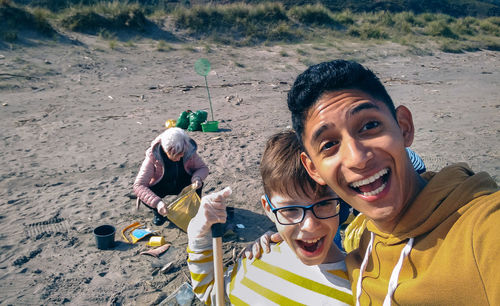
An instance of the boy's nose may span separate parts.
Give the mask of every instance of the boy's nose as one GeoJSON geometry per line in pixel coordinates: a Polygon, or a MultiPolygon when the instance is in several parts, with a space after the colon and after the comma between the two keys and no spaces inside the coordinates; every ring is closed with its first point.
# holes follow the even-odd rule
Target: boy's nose
{"type": "Polygon", "coordinates": [[[302,229],[307,230],[311,230],[315,228],[318,225],[319,219],[317,219],[311,210],[309,210],[305,212],[304,218],[302,222],[302,229]]]}
{"type": "Polygon", "coordinates": [[[372,157],[373,155],[369,149],[360,141],[351,137],[350,139],[344,139],[341,146],[341,159],[346,167],[349,168],[361,169],[365,168],[368,162],[372,157]]]}

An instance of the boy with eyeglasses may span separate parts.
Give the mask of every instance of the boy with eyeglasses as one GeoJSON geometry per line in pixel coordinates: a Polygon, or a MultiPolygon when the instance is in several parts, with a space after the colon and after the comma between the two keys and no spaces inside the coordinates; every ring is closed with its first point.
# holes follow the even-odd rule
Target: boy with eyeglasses
{"type": "MultiPolygon", "coordinates": [[[[311,179],[301,164],[300,157],[300,147],[295,133],[289,130],[275,134],[268,140],[262,159],[260,169],[265,194],[261,198],[261,203],[265,213],[275,224],[284,242],[272,246],[271,251],[253,260],[241,258],[225,271],[225,286],[226,298],[233,304],[275,304],[343,305],[352,303],[352,296],[344,262],[344,255],[333,242],[338,227],[339,219],[338,214],[341,201],[328,187],[319,185],[311,179]]],[[[193,290],[200,300],[208,304],[214,303],[215,299],[212,242],[210,228],[215,223],[223,223],[226,219],[225,201],[231,195],[231,190],[227,188],[221,191],[203,197],[198,213],[191,221],[188,228],[188,264],[191,274],[193,290]]]]}

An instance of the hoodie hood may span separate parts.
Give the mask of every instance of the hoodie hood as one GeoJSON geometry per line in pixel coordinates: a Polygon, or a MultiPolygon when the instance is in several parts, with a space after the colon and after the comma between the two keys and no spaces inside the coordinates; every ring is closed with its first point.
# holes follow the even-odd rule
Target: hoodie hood
{"type": "Polygon", "coordinates": [[[475,174],[464,162],[443,168],[439,173],[431,172],[426,172],[422,176],[427,182],[427,184],[410,205],[393,231],[389,234],[379,231],[377,227],[369,220],[366,227],[372,232],[384,239],[386,244],[397,244],[409,238],[417,237],[432,230],[450,216],[455,213],[462,214],[469,208],[468,203],[473,199],[479,196],[489,194],[495,192],[498,187],[492,178],[486,172],[482,172],[475,174]]]}
{"type": "MultiPolygon", "coordinates": [[[[495,217],[487,212],[498,208],[499,199],[498,186],[488,174],[483,172],[476,174],[464,163],[446,167],[438,173],[426,172],[421,176],[427,181],[426,185],[409,205],[391,234],[382,232],[370,221],[367,222],[367,229],[361,238],[360,248],[347,255],[346,262],[349,268],[357,305],[361,305],[361,296],[365,295],[364,304],[373,299],[385,306],[391,305],[397,288],[401,283],[399,278],[402,272],[405,285],[399,289],[398,303],[405,304],[415,299],[414,293],[420,290],[427,292],[440,282],[440,300],[449,302],[454,297],[445,293],[461,287],[463,293],[469,288],[471,283],[484,281],[489,284],[489,280],[482,277],[484,271],[495,265],[496,261],[488,261],[475,252],[475,248],[481,249],[481,245],[486,245],[486,249],[491,249],[491,244],[498,245],[498,236],[491,236],[492,223],[496,226],[498,222],[492,221],[495,217]],[[463,251],[454,265],[458,250],[463,251]],[[485,227],[490,235],[481,236],[485,227]],[[462,265],[463,273],[454,270],[462,265]],[[358,276],[354,271],[359,267],[358,276]],[[477,267],[483,264],[482,271],[477,267]]],[[[431,295],[427,302],[419,298],[422,304],[427,304],[436,298],[431,295]]],[[[475,297],[488,299],[483,293],[475,297]]],[[[471,291],[463,296],[470,296],[471,291]]]]}

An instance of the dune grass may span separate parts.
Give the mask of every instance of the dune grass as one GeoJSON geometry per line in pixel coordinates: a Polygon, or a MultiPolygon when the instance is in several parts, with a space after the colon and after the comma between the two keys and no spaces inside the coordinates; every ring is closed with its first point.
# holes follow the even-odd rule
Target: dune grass
{"type": "Polygon", "coordinates": [[[255,5],[241,4],[196,6],[191,8],[179,7],[172,14],[177,27],[186,30],[195,38],[211,39],[216,42],[228,44],[250,45],[273,42],[315,41],[319,35],[326,40],[330,38],[364,41],[390,41],[404,44],[417,49],[419,44],[432,42],[445,52],[458,52],[485,49],[496,50],[500,41],[500,17],[479,18],[473,17],[458,18],[442,14],[402,12],[394,13],[383,11],[368,13],[353,13],[348,10],[333,12],[321,4],[296,6],[286,9],[279,3],[273,2],[255,5]]]}
{"type": "Polygon", "coordinates": [[[147,25],[147,19],[144,14],[143,10],[137,3],[133,4],[127,4],[117,1],[111,2],[101,2],[92,6],[84,6],[80,5],[69,8],[61,12],[62,17],[60,24],[68,30],[87,33],[97,33],[101,30],[115,31],[122,30],[127,30],[144,31],[147,25]]]}
{"type": "Polygon", "coordinates": [[[300,37],[300,32],[292,28],[284,7],[281,3],[270,3],[272,2],[255,5],[241,4],[195,6],[191,8],[180,7],[173,12],[176,27],[188,30],[194,37],[208,37],[217,42],[228,43],[238,43],[246,45],[250,45],[267,41],[293,41],[300,37]]]}
{"type": "MultiPolygon", "coordinates": [[[[119,31],[146,31],[150,19],[162,24],[168,19],[171,27],[166,30],[175,32],[180,36],[188,36],[190,40],[219,44],[239,46],[270,45],[278,43],[312,42],[333,40],[337,41],[378,42],[389,41],[407,46],[413,50],[420,50],[422,45],[430,43],[447,52],[459,52],[484,49],[498,50],[500,43],[500,17],[479,18],[475,17],[454,17],[442,14],[402,12],[394,13],[383,11],[364,13],[354,13],[348,10],[334,12],[321,4],[286,7],[281,2],[266,2],[255,4],[237,3],[221,5],[206,4],[187,7],[178,5],[174,8],[165,9],[166,6],[141,6],[137,2],[119,1],[87,1],[91,5],[83,5],[84,1],[55,12],[40,8],[15,6],[8,0],[0,0],[0,39],[15,40],[19,24],[31,24],[39,30],[49,33],[52,29],[51,24],[62,27],[67,30],[99,35],[103,33],[111,33],[109,40],[115,39],[114,34],[119,31]],[[16,19],[3,18],[8,10],[17,9],[16,19]]],[[[169,47],[159,41],[157,51],[170,51],[169,47]]]]}
{"type": "Polygon", "coordinates": [[[8,0],[0,0],[0,39],[10,42],[17,40],[19,31],[32,31],[47,36],[51,36],[55,34],[55,30],[49,22],[43,10],[38,8],[30,11],[17,6],[8,0]]]}

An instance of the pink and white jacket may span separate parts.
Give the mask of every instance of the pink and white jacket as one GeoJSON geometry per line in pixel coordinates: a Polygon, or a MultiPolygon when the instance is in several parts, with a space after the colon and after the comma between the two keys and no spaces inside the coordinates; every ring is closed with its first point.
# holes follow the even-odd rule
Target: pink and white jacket
{"type": "MultiPolygon", "coordinates": [[[[159,136],[152,143],[145,153],[145,158],[141,166],[138,174],[133,185],[133,189],[138,198],[147,205],[153,208],[156,208],[161,199],[149,188],[160,181],[164,174],[164,165],[160,153],[161,148],[159,136]]],[[[192,176],[192,183],[195,177],[199,177],[203,182],[209,174],[209,170],[207,166],[196,152],[197,148],[195,141],[191,139],[191,146],[185,153],[183,157],[185,171],[192,176]]]]}

